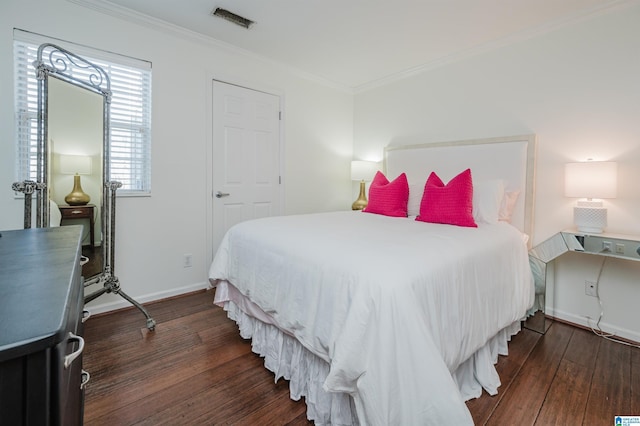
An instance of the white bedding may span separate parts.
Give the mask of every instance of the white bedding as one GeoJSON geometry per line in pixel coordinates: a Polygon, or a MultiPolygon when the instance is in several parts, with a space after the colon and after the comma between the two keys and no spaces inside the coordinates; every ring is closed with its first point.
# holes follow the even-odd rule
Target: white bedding
{"type": "Polygon", "coordinates": [[[293,336],[307,349],[331,366],[323,387],[330,392],[344,392],[353,396],[359,420],[364,424],[472,424],[472,420],[452,375],[473,354],[499,332],[521,319],[533,302],[533,288],[526,247],[519,231],[508,224],[480,224],[477,229],[417,222],[406,218],[394,218],[358,212],[330,213],[266,218],[242,223],[230,229],[223,240],[210,269],[210,281],[227,280],[260,308],[280,330],[293,336]]]}

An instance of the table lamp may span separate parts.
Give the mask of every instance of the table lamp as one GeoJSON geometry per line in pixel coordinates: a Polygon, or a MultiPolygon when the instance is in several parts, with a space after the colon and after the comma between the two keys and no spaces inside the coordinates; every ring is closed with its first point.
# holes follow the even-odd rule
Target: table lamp
{"type": "Polygon", "coordinates": [[[351,161],[351,179],[354,181],[360,181],[360,190],[358,198],[352,205],[352,210],[362,210],[368,205],[365,188],[365,182],[373,180],[375,174],[378,169],[378,163],[370,161],[351,161]]]}
{"type": "Polygon", "coordinates": [[[81,179],[80,175],[87,175],[91,174],[91,157],[79,155],[60,155],[60,173],[65,174],[74,174],[74,185],[72,190],[64,199],[66,203],[72,206],[85,205],[90,201],[90,196],[83,191],[81,184],[81,179]]]}
{"type": "Polygon", "coordinates": [[[586,161],[588,162],[565,163],[565,197],[580,198],[574,207],[574,223],[578,230],[587,233],[602,233],[607,224],[607,210],[603,205],[603,198],[615,198],[617,194],[617,162],[586,161]]]}

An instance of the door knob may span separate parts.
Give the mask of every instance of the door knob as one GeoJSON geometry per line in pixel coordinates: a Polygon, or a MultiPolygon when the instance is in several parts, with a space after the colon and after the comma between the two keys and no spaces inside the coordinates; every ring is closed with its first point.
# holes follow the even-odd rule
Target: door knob
{"type": "Polygon", "coordinates": [[[220,198],[225,197],[231,195],[228,193],[223,193],[219,191],[217,191],[215,195],[217,197],[215,198],[220,198]]]}

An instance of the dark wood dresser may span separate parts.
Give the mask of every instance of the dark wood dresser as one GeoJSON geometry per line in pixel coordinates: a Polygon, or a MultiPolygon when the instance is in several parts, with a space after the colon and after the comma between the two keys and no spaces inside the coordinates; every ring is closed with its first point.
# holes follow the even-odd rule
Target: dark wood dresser
{"type": "Polygon", "coordinates": [[[81,226],[66,226],[54,228],[42,228],[0,232],[0,425],[82,425],[83,399],[82,380],[89,377],[82,371],[83,326],[82,321],[84,300],[82,279],[80,274],[81,226]]]}

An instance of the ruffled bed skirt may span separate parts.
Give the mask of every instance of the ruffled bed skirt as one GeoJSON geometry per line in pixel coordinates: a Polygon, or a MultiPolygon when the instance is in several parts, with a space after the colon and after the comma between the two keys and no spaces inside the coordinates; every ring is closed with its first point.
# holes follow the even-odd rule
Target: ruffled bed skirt
{"type": "Polygon", "coordinates": [[[252,351],[265,359],[265,367],[275,374],[275,380],[283,378],[289,381],[290,395],[291,399],[297,401],[304,396],[307,407],[307,418],[317,425],[353,425],[358,424],[355,407],[352,398],[347,394],[326,392],[323,388],[323,384],[329,372],[329,364],[306,349],[294,338],[284,333],[275,326],[260,321],[246,314],[232,301],[226,301],[223,307],[229,318],[233,320],[238,324],[241,337],[252,340],[252,351]]]}
{"type": "Polygon", "coordinates": [[[517,321],[501,330],[482,347],[457,368],[452,375],[460,391],[462,397],[464,401],[480,397],[483,389],[492,396],[498,394],[498,389],[501,384],[500,378],[495,368],[498,359],[498,355],[508,356],[508,343],[513,335],[517,334],[521,329],[521,322],[517,321]]]}
{"type": "MultiPolygon", "coordinates": [[[[228,316],[238,324],[241,337],[252,340],[252,350],[265,359],[265,367],[275,374],[275,380],[283,378],[289,381],[291,399],[297,400],[304,396],[307,407],[307,418],[317,425],[357,425],[358,421],[353,399],[347,394],[326,392],[323,388],[323,384],[329,372],[329,364],[305,348],[294,338],[283,332],[275,326],[261,321],[247,314],[232,300],[216,302],[222,305],[228,316]]],[[[452,375],[464,401],[479,397],[484,389],[491,395],[495,395],[501,383],[495,367],[499,355],[508,355],[508,342],[512,336],[518,333],[521,328],[520,321],[516,321],[496,334],[490,341],[456,369],[452,375]]]]}

